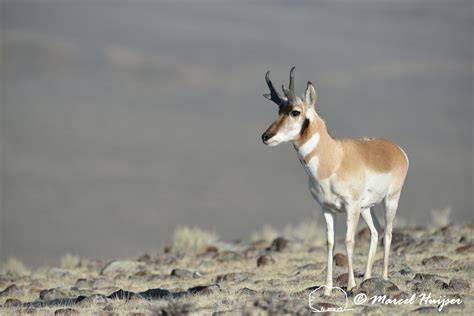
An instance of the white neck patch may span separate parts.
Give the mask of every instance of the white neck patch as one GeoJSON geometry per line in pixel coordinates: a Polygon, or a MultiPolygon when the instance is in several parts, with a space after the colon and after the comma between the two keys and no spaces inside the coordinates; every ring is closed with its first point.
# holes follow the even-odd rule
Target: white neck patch
{"type": "Polygon", "coordinates": [[[303,157],[303,158],[308,154],[312,152],[317,146],[319,142],[320,137],[319,133],[314,133],[310,138],[310,139],[306,141],[303,145],[298,148],[298,151],[299,155],[303,157]]]}

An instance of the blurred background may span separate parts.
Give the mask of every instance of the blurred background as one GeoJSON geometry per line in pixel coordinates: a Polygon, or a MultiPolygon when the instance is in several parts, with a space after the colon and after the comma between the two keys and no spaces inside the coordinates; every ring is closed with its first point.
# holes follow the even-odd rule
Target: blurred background
{"type": "Polygon", "coordinates": [[[269,148],[260,143],[260,135],[277,116],[277,106],[261,97],[268,90],[263,77],[268,68],[275,84],[287,83],[290,66],[296,66],[296,88],[302,93],[307,79],[317,83],[320,112],[334,136],[380,136],[394,140],[404,148],[410,159],[410,169],[397,218],[411,224],[425,224],[432,209],[451,207],[453,222],[472,221],[473,165],[473,82],[472,1],[274,1],[85,1],[15,1],[1,1],[0,73],[1,77],[1,159],[0,262],[14,256],[30,264],[48,264],[68,252],[88,257],[127,257],[160,250],[169,242],[175,228],[180,225],[197,226],[217,232],[225,240],[244,238],[264,224],[280,227],[313,218],[323,223],[322,217],[307,188],[307,178],[290,144],[269,148]]]}

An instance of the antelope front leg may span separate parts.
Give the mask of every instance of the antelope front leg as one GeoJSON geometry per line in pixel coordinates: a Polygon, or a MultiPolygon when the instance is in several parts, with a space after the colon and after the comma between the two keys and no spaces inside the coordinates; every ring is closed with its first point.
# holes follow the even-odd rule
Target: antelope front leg
{"type": "Polygon", "coordinates": [[[357,205],[357,207],[352,206],[354,207],[348,208],[347,221],[347,225],[346,238],[345,242],[346,246],[348,261],[348,282],[347,291],[351,290],[352,288],[356,286],[353,269],[353,254],[355,238],[356,229],[359,219],[360,213],[360,209],[357,205]]]}
{"type": "Polygon", "coordinates": [[[324,216],[326,221],[327,227],[327,270],[326,287],[323,294],[326,296],[330,296],[331,291],[333,284],[333,276],[332,278],[333,270],[333,253],[335,237],[334,223],[334,219],[335,215],[330,211],[324,211],[324,216]]]}

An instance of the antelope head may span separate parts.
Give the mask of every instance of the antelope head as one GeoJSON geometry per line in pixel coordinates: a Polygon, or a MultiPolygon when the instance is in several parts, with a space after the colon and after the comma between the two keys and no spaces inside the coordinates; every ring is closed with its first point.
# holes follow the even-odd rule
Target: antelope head
{"type": "Polygon", "coordinates": [[[317,97],[315,89],[312,83],[308,81],[306,90],[303,99],[296,96],[294,89],[294,72],[295,66],[290,69],[290,80],[288,90],[282,84],[283,97],[276,91],[270,79],[269,75],[270,71],[267,72],[265,78],[270,91],[270,94],[264,94],[265,97],[277,104],[279,108],[278,113],[278,117],[263,134],[261,137],[264,144],[270,146],[276,146],[283,142],[292,141],[297,141],[308,127],[311,119],[315,116],[315,106],[317,97]]]}

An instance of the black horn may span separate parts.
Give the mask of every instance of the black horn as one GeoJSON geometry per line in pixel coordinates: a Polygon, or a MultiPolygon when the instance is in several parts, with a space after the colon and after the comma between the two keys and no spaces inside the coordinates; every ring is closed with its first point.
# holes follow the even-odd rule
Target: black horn
{"type": "Polygon", "coordinates": [[[263,96],[269,100],[273,101],[274,102],[278,105],[281,105],[282,101],[281,97],[275,89],[272,82],[271,81],[269,76],[270,72],[271,71],[267,71],[265,78],[267,84],[270,90],[270,94],[264,94],[263,96]]]}

